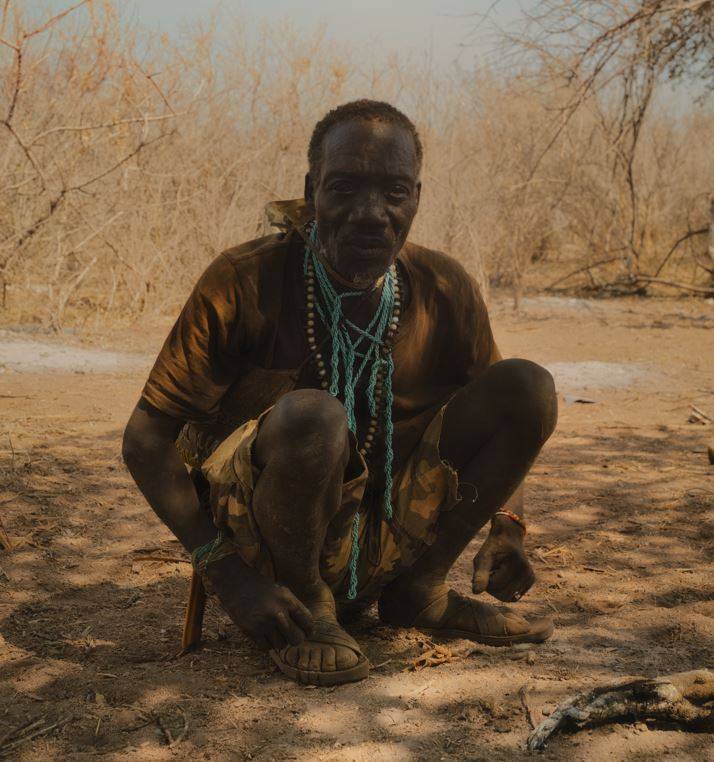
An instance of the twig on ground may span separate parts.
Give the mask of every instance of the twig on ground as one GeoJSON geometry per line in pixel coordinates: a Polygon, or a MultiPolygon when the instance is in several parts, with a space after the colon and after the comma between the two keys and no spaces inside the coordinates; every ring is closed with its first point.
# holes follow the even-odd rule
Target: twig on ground
{"type": "Polygon", "coordinates": [[[714,699],[714,673],[707,670],[697,670],[653,679],[640,679],[613,686],[602,686],[591,691],[581,693],[561,703],[551,715],[537,726],[529,736],[527,743],[528,750],[533,751],[542,749],[553,734],[567,728],[576,730],[612,722],[646,720],[676,723],[691,731],[711,732],[714,728],[714,710],[710,707],[701,708],[692,702],[703,703],[714,699]]]}
{"type": "Polygon", "coordinates": [[[703,418],[705,418],[709,421],[711,422],[712,418],[711,417],[708,413],[706,413],[700,408],[695,405],[692,405],[692,411],[703,418]]]}
{"type": "Polygon", "coordinates": [[[0,757],[5,756],[7,752],[13,750],[22,744],[26,742],[47,734],[53,730],[62,726],[75,719],[72,714],[45,727],[40,728],[28,733],[28,731],[39,723],[35,721],[26,727],[21,737],[13,738],[16,734],[21,732],[20,730],[13,732],[9,738],[0,747],[0,757]]]}
{"type": "Polygon", "coordinates": [[[178,711],[183,717],[183,727],[179,734],[169,746],[175,746],[179,744],[186,736],[188,732],[189,726],[189,722],[188,717],[184,710],[180,707],[177,707],[178,711]]]}
{"type": "Polygon", "coordinates": [[[147,555],[141,555],[139,556],[135,556],[132,560],[133,562],[138,561],[147,561],[171,563],[191,563],[190,559],[177,556],[147,555]]]}
{"type": "Polygon", "coordinates": [[[184,740],[188,733],[189,727],[189,720],[185,711],[180,707],[176,707],[177,711],[181,714],[183,721],[183,726],[180,732],[175,738],[167,725],[159,714],[156,714],[156,724],[164,735],[167,747],[174,747],[184,740]]]}
{"type": "Polygon", "coordinates": [[[458,658],[449,647],[427,641],[423,646],[425,649],[423,653],[414,660],[409,669],[413,671],[418,671],[427,667],[434,667],[446,663],[452,662],[458,658]]]}
{"type": "Polygon", "coordinates": [[[23,492],[22,493],[18,493],[14,495],[11,497],[0,500],[0,506],[9,503],[18,498],[22,496],[28,494],[23,492]]]}
{"type": "Polygon", "coordinates": [[[157,725],[162,732],[165,738],[167,746],[173,746],[174,740],[170,730],[166,726],[163,721],[160,715],[156,714],[156,721],[157,725]]]}
{"type": "Polygon", "coordinates": [[[20,726],[10,731],[0,738],[0,750],[4,745],[4,744],[12,738],[17,737],[21,734],[29,732],[33,728],[40,724],[44,721],[45,716],[41,715],[40,717],[29,720],[20,726]]]}
{"type": "Polygon", "coordinates": [[[524,684],[519,690],[519,696],[522,707],[523,707],[526,719],[531,729],[535,729],[535,724],[532,715],[531,709],[528,703],[527,695],[529,688],[527,684],[524,684]]]}
{"type": "Polygon", "coordinates": [[[13,545],[10,539],[9,535],[3,526],[2,519],[0,519],[0,550],[12,550],[13,545]]]}

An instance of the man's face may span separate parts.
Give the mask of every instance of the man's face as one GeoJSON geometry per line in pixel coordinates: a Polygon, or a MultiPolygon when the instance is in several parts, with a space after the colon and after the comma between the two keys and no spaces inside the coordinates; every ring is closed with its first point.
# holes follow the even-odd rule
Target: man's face
{"type": "Polygon", "coordinates": [[[325,136],[322,147],[322,160],[318,177],[306,176],[305,199],[314,205],[319,237],[331,267],[359,288],[366,288],[383,275],[395,259],[406,239],[418,206],[421,185],[418,179],[418,164],[413,137],[408,130],[393,124],[362,120],[352,120],[333,126],[325,136]]]}

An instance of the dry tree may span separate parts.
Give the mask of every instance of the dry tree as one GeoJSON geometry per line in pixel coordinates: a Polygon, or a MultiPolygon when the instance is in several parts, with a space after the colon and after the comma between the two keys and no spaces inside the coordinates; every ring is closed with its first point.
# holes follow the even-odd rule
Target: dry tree
{"type": "Polygon", "coordinates": [[[37,278],[46,291],[51,326],[59,328],[68,300],[98,263],[99,253],[85,256],[88,243],[104,239],[104,233],[120,216],[89,203],[116,174],[136,163],[148,148],[168,136],[177,114],[149,72],[144,72],[128,41],[119,35],[119,21],[112,5],[96,0],[82,0],[51,16],[33,21],[16,1],[5,0],[0,13],[0,72],[3,88],[0,111],[0,159],[3,169],[3,184],[0,188],[0,307],[5,307],[14,274],[23,270],[23,258],[29,258],[28,249],[35,244],[42,270],[37,278]],[[87,18],[72,27],[73,16],[84,13],[87,18]]]}
{"type": "Polygon", "coordinates": [[[623,192],[612,205],[608,229],[620,228],[615,246],[566,276],[557,278],[557,285],[574,275],[616,262],[620,266],[613,280],[596,284],[607,290],[646,293],[652,284],[670,286],[710,296],[714,290],[714,278],[708,256],[698,250],[707,245],[703,238],[710,230],[708,198],[700,197],[694,215],[699,223],[677,232],[661,260],[644,268],[642,252],[648,236],[647,199],[640,186],[642,173],[637,171],[639,154],[658,90],[668,81],[672,86],[685,82],[691,92],[698,86],[702,102],[714,88],[714,0],[541,0],[528,15],[524,33],[507,35],[509,42],[522,52],[550,87],[556,86],[560,102],[536,167],[542,163],[585,111],[598,123],[607,142],[612,186],[622,185],[623,192]],[[708,284],[695,276],[687,283],[673,282],[662,275],[677,248],[697,238],[701,241],[691,250],[700,274],[708,272],[708,284]]]}

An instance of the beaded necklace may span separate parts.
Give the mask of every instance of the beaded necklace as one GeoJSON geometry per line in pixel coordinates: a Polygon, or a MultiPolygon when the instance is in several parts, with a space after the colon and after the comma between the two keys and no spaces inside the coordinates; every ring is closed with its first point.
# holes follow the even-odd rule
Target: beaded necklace
{"type": "MultiPolygon", "coordinates": [[[[401,305],[401,294],[397,268],[393,263],[383,278],[380,302],[367,328],[363,329],[343,315],[343,300],[366,295],[364,291],[337,292],[332,283],[321,259],[316,223],[312,222],[307,228],[304,268],[307,312],[306,329],[308,344],[315,363],[321,387],[334,396],[342,399],[350,430],[358,436],[355,408],[355,392],[360,379],[371,364],[365,393],[371,418],[359,450],[363,457],[368,456],[373,449],[381,415],[384,435],[384,488],[383,507],[385,517],[391,521],[393,511],[391,501],[393,453],[393,432],[392,411],[393,403],[392,380],[394,365],[392,355],[392,343],[398,328],[401,305]],[[332,347],[329,368],[317,343],[316,332],[318,317],[331,337],[332,347]]],[[[348,599],[357,597],[360,514],[356,511],[353,521],[348,599]]]]}

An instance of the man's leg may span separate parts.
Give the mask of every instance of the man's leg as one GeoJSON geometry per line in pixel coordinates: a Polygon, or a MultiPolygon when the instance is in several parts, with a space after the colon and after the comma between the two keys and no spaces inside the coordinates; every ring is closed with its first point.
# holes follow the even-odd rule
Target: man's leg
{"type": "MultiPolygon", "coordinates": [[[[325,392],[314,390],[299,390],[284,396],[263,421],[255,443],[255,462],[261,471],[253,495],[253,513],[261,535],[271,554],[277,582],[289,588],[297,598],[309,608],[315,618],[337,623],[334,597],[320,575],[319,561],[328,525],[340,506],[341,490],[350,454],[349,433],[344,409],[340,402],[325,392]]],[[[302,670],[324,671],[345,670],[357,664],[358,656],[349,647],[305,641],[302,645],[288,648],[284,658],[289,665],[302,670]]]]}
{"type": "MultiPolygon", "coordinates": [[[[462,500],[439,518],[437,539],[413,565],[385,589],[380,600],[380,611],[385,619],[394,623],[405,623],[416,616],[433,601],[446,595],[445,580],[453,564],[476,534],[497,510],[502,507],[523,480],[541,448],[554,429],[557,417],[557,402],[552,378],[546,370],[531,362],[523,360],[505,360],[492,366],[478,379],[455,394],[445,411],[440,444],[440,456],[452,465],[458,473],[462,500]]],[[[495,610],[482,609],[483,621],[496,615],[495,610]]],[[[432,621],[430,625],[438,629],[439,621],[432,621]]],[[[487,606],[470,599],[476,607],[487,606]]],[[[465,622],[474,618],[467,612],[465,622]]]]}

